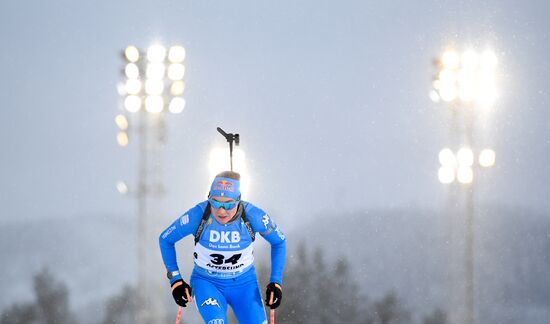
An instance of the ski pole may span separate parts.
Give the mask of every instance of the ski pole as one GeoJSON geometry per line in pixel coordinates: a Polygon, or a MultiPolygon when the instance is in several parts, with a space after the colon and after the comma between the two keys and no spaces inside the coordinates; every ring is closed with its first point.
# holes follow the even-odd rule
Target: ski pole
{"type": "Polygon", "coordinates": [[[181,314],[182,316],[182,311],[183,307],[180,306],[179,308],[175,322],[175,324],[180,324],[181,314]]]}
{"type": "Polygon", "coordinates": [[[193,300],[190,295],[188,288],[185,289],[185,290],[188,302],[191,303],[193,302],[193,300]]]}
{"type": "MultiPolygon", "coordinates": [[[[270,324],[275,324],[275,309],[270,309],[270,324]]],[[[273,303],[273,291],[270,296],[270,300],[269,304],[272,305],[273,303]]]]}
{"type": "MultiPolygon", "coordinates": [[[[175,324],[180,324],[180,321],[182,314],[183,307],[181,305],[179,308],[175,322],[175,324]]],[[[186,294],[189,302],[192,302],[191,297],[190,297],[188,289],[186,287],[186,294]]]]}

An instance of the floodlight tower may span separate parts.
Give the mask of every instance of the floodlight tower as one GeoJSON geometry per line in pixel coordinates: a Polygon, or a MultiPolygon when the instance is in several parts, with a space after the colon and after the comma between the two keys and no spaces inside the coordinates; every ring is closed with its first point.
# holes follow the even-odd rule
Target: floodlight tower
{"type": "MultiPolygon", "coordinates": [[[[439,157],[442,166],[439,170],[439,178],[442,183],[451,184],[456,178],[461,185],[460,189],[452,188],[449,212],[452,216],[451,239],[455,238],[457,225],[464,221],[464,277],[465,287],[464,310],[459,310],[457,315],[451,310],[451,322],[471,324],[475,323],[474,250],[475,235],[474,237],[474,196],[475,172],[474,154],[472,150],[474,146],[474,128],[475,120],[481,109],[491,108],[496,98],[495,71],[497,63],[496,55],[491,50],[480,53],[470,50],[460,53],[455,50],[451,49],[444,52],[440,59],[436,60],[438,71],[430,96],[434,102],[444,101],[449,104],[451,111],[451,140],[454,145],[464,145],[455,155],[450,149],[445,149],[440,152],[439,157]],[[458,194],[457,190],[464,193],[465,219],[456,219],[454,215],[461,216],[455,212],[458,194]]],[[[480,165],[486,167],[493,166],[495,159],[495,153],[491,150],[483,150],[479,156],[480,165]]],[[[457,286],[454,281],[453,288],[457,286]]]]}
{"type": "Polygon", "coordinates": [[[120,146],[125,147],[131,143],[130,131],[136,134],[138,154],[137,161],[138,175],[137,188],[131,191],[124,182],[117,183],[117,189],[122,193],[132,192],[137,202],[137,217],[138,231],[137,235],[138,261],[137,292],[138,312],[135,320],[140,324],[158,323],[163,321],[162,284],[160,274],[165,273],[158,256],[158,236],[160,232],[158,217],[161,213],[161,200],[165,194],[165,187],[163,181],[163,151],[166,141],[166,131],[165,120],[167,113],[179,114],[185,109],[185,101],[182,96],[185,88],[183,80],[185,72],[183,62],[185,58],[185,49],[180,45],[173,46],[168,49],[161,45],[156,44],[143,51],[132,45],[123,50],[124,63],[123,74],[125,79],[123,85],[119,86],[119,92],[124,98],[124,112],[116,116],[115,121],[119,129],[117,141],[120,146]]]}

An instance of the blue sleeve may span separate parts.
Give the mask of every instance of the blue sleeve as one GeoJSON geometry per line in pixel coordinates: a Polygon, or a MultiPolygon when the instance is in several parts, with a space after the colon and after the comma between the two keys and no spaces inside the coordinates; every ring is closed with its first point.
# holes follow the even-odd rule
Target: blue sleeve
{"type": "MultiPolygon", "coordinates": [[[[167,228],[163,231],[159,237],[159,242],[162,259],[168,272],[179,271],[176,254],[175,245],[181,239],[191,234],[194,235],[199,225],[206,206],[206,202],[203,202],[190,209],[176,220],[167,228]]],[[[182,279],[180,274],[170,279],[170,285],[177,280],[182,279]]]]}
{"type": "Polygon", "coordinates": [[[248,218],[254,231],[260,233],[264,239],[270,243],[271,247],[271,267],[270,282],[274,282],[282,285],[282,280],[284,268],[286,260],[286,238],[277,225],[273,221],[271,217],[261,209],[250,204],[247,205],[246,212],[247,218],[248,218]]]}

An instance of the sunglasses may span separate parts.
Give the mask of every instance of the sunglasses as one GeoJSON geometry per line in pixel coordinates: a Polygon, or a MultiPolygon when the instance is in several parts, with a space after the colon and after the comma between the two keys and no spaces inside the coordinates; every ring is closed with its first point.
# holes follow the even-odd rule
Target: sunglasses
{"type": "Polygon", "coordinates": [[[216,200],[209,198],[208,200],[212,207],[213,207],[216,209],[222,208],[226,210],[229,210],[234,208],[239,202],[239,200],[226,202],[220,202],[216,200]]]}

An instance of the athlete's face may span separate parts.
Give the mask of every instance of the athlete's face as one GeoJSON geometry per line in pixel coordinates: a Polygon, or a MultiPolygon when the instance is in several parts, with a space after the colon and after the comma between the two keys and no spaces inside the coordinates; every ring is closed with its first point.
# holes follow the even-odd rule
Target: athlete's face
{"type": "MultiPolygon", "coordinates": [[[[236,213],[238,208],[238,204],[236,204],[233,208],[226,210],[223,208],[219,208],[217,209],[212,206],[211,207],[212,214],[213,214],[215,218],[219,223],[224,224],[228,222],[234,217],[236,213]]],[[[235,201],[234,199],[226,197],[222,197],[214,196],[215,197],[211,197],[211,199],[221,202],[231,202],[235,201]]]]}

